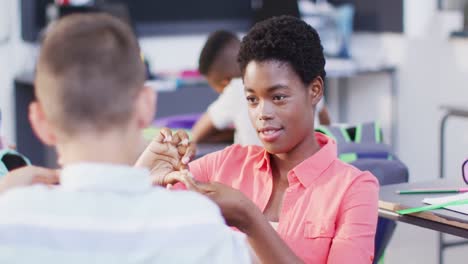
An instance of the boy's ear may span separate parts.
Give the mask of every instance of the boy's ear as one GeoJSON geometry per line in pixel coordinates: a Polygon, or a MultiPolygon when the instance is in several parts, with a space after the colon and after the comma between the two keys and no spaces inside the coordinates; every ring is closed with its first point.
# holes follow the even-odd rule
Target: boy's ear
{"type": "Polygon", "coordinates": [[[310,102],[314,105],[317,105],[320,100],[322,99],[324,90],[324,83],[323,79],[320,76],[316,78],[308,85],[307,90],[308,88],[308,90],[310,102]]]}
{"type": "Polygon", "coordinates": [[[230,82],[231,82],[232,78],[225,78],[223,79],[222,80],[220,84],[225,88],[230,82]]]}
{"type": "Polygon", "coordinates": [[[35,101],[29,105],[29,120],[34,131],[36,135],[44,144],[52,146],[56,144],[57,138],[56,134],[50,123],[47,119],[43,110],[39,102],[35,101]]]}
{"type": "Polygon", "coordinates": [[[155,117],[157,92],[150,87],[146,86],[139,92],[136,103],[136,116],[138,125],[140,129],[148,127],[153,121],[155,117]]]}

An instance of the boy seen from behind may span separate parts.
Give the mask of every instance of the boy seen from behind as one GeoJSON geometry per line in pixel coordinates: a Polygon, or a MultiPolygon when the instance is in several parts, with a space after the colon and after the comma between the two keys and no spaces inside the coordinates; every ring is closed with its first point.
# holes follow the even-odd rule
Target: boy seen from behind
{"type": "MultiPolygon", "coordinates": [[[[245,238],[227,227],[217,206],[202,195],[189,192],[171,192],[163,188],[153,186],[149,171],[144,168],[133,167],[143,144],[141,130],[151,123],[155,108],[155,93],[144,86],[145,72],[137,41],[129,27],[121,21],[104,14],[69,15],[58,22],[47,35],[41,49],[35,82],[36,101],[30,105],[30,118],[33,128],[42,141],[49,145],[55,146],[63,166],[60,176],[44,176],[56,172],[48,171],[31,172],[21,169],[6,176],[0,183],[0,263],[149,263],[250,263],[250,257],[245,238]],[[60,179],[60,184],[52,187],[37,185],[10,189],[28,182],[12,181],[16,176],[31,180],[43,178],[40,182],[53,183],[60,179]]],[[[182,179],[185,172],[173,171],[174,161],[169,159],[159,161],[152,171],[158,174],[182,179]]]]}

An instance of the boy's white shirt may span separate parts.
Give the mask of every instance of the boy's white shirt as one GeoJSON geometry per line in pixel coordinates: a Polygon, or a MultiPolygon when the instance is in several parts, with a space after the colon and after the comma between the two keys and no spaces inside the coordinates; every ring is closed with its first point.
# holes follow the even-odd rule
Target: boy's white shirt
{"type": "MultiPolygon", "coordinates": [[[[213,124],[217,129],[222,130],[233,126],[235,129],[234,143],[244,145],[262,145],[253,126],[251,123],[248,112],[248,105],[245,96],[243,83],[241,78],[234,78],[220,95],[208,108],[207,112],[213,124]]],[[[315,117],[315,126],[319,125],[318,113],[323,107],[323,100],[321,100],[317,106],[315,117]]]]}
{"type": "Polygon", "coordinates": [[[152,187],[149,170],[122,165],[98,163],[81,163],[76,165],[66,166],[61,173],[61,185],[55,188],[37,185],[10,190],[0,195],[0,263],[30,263],[39,261],[46,263],[211,263],[251,263],[251,254],[244,235],[231,229],[225,225],[219,209],[214,203],[207,198],[195,193],[186,191],[169,191],[160,187],[152,187]]]}

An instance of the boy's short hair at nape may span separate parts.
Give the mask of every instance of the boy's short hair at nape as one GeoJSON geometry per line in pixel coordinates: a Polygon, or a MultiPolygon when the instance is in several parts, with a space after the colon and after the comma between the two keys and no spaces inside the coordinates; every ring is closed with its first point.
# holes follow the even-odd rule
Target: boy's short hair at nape
{"type": "Polygon", "coordinates": [[[242,40],[238,57],[238,61],[243,75],[248,64],[251,61],[263,62],[271,60],[289,63],[290,65],[298,75],[304,84],[309,84],[317,77],[325,78],[325,60],[323,50],[318,33],[314,28],[302,20],[291,16],[277,16],[258,23],[252,28],[242,40]]]}
{"type": "Polygon", "coordinates": [[[198,70],[202,75],[207,75],[212,69],[213,65],[219,58],[219,56],[223,55],[224,50],[232,43],[239,43],[240,39],[233,33],[225,30],[219,30],[210,34],[202,49],[199,59],[198,70]]]}
{"type": "Polygon", "coordinates": [[[113,127],[124,124],[130,120],[134,108],[135,98],[144,85],[145,77],[144,65],[141,59],[138,42],[133,32],[129,26],[118,19],[106,14],[77,14],[69,15],[59,20],[47,33],[41,47],[37,68],[36,85],[36,94],[48,119],[56,124],[58,128],[70,135],[80,130],[89,128],[99,131],[105,131],[113,127]]]}

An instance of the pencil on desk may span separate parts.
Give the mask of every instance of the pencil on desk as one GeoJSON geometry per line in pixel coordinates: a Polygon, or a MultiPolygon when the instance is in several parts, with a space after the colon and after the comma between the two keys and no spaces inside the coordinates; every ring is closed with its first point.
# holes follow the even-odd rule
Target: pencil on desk
{"type": "Polygon", "coordinates": [[[454,193],[459,193],[468,192],[468,188],[461,188],[457,189],[419,189],[399,190],[395,192],[398,194],[435,194],[454,193]]]}

